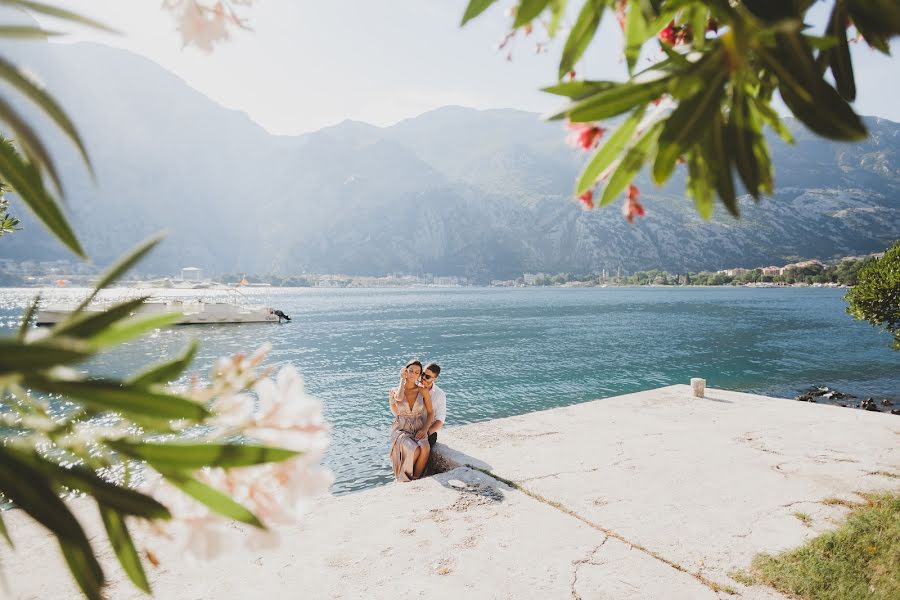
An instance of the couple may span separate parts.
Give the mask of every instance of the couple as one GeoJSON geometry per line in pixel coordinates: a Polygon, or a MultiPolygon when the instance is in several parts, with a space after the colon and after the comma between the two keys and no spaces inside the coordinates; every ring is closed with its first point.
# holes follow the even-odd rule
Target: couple
{"type": "Polygon", "coordinates": [[[399,481],[408,481],[420,478],[425,469],[431,450],[437,439],[437,432],[443,425],[446,418],[446,395],[435,383],[440,374],[441,368],[437,363],[432,362],[423,367],[419,360],[411,360],[401,370],[399,387],[390,389],[390,409],[395,417],[391,431],[390,457],[392,462],[395,479],[399,481]]]}

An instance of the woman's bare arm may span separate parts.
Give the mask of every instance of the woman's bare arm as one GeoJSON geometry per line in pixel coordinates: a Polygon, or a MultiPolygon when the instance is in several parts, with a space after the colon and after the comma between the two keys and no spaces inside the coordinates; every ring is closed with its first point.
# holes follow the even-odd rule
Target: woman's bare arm
{"type": "Polygon", "coordinates": [[[394,388],[392,388],[389,395],[390,399],[390,409],[393,415],[396,416],[398,415],[398,409],[396,403],[397,399],[394,388]]]}

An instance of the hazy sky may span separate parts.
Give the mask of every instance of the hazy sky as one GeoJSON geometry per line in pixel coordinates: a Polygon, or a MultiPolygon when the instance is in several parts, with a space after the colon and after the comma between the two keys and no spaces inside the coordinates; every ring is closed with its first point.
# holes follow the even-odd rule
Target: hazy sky
{"type": "MultiPolygon", "coordinates": [[[[129,49],[156,61],[220,104],[244,111],[272,133],[295,134],[320,128],[349,118],[384,126],[443,105],[454,104],[480,108],[515,108],[544,112],[559,105],[559,101],[537,89],[553,82],[563,39],[551,44],[548,53],[536,54],[535,45],[543,36],[517,37],[512,46],[512,61],[495,48],[511,23],[503,10],[515,2],[504,0],[464,28],[458,26],[467,0],[258,0],[247,12],[253,32],[239,32],[209,55],[190,47],[183,49],[172,15],[161,8],[161,0],[81,0],[63,3],[124,31],[124,36],[110,36],[84,31],[66,39],[88,39],[129,49]]],[[[860,99],[856,109],[862,113],[900,121],[900,69],[896,60],[882,56],[860,43],[853,50],[860,99]]],[[[619,31],[609,13],[596,42],[578,69],[592,78],[623,78],[625,70],[619,56],[619,31]]],[[[891,45],[896,57],[900,43],[891,45]]]]}

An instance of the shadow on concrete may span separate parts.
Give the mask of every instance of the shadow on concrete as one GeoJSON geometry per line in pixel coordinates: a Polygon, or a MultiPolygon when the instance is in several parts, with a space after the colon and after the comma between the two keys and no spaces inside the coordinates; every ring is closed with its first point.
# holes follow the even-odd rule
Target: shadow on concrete
{"type": "Polygon", "coordinates": [[[444,487],[458,492],[460,496],[451,508],[464,509],[474,506],[503,502],[505,498],[505,490],[509,488],[498,480],[486,474],[468,467],[459,467],[435,475],[432,479],[438,482],[444,487]]]}
{"type": "Polygon", "coordinates": [[[438,441],[432,449],[429,461],[429,474],[436,474],[444,472],[460,467],[468,467],[482,471],[492,471],[492,466],[481,460],[454,449],[438,441]]]}
{"type": "Polygon", "coordinates": [[[693,398],[694,401],[698,401],[707,400],[715,402],[733,404],[734,401],[721,398],[717,398],[706,394],[703,398],[693,398]]]}

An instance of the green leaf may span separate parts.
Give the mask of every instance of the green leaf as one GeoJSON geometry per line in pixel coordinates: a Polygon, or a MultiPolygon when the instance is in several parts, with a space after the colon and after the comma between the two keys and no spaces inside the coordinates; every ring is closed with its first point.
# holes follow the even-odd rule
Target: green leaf
{"type": "Polygon", "coordinates": [[[626,185],[633,181],[646,161],[662,130],[664,122],[658,122],[648,128],[638,140],[628,150],[615,170],[610,177],[599,203],[600,207],[609,204],[625,189],[626,185]]]}
{"type": "Polygon", "coordinates": [[[188,474],[182,472],[173,471],[162,473],[168,481],[186,494],[192,497],[217,513],[227,517],[262,529],[266,529],[262,522],[249,510],[225,494],[193,478],[188,474]]]}
{"type": "Polygon", "coordinates": [[[719,70],[700,92],[689,98],[682,100],[665,122],[665,126],[659,140],[659,148],[653,167],[653,179],[659,186],[671,176],[679,157],[684,154],[691,145],[703,136],[715,112],[718,112],[723,90],[722,84],[726,77],[725,73],[719,70]]]}
{"type": "Polygon", "coordinates": [[[7,447],[0,446],[0,491],[17,506],[42,525],[51,531],[57,538],[72,573],[85,595],[92,599],[100,600],[100,589],[104,582],[103,573],[93,554],[91,547],[80,525],[63,501],[58,497],[47,478],[18,457],[18,453],[7,447]]]}
{"type": "Polygon", "coordinates": [[[54,99],[36,83],[22,73],[16,66],[0,57],[0,79],[4,80],[17,89],[39,107],[43,110],[77,147],[89,171],[93,174],[92,167],[85,147],[74,125],[64,111],[54,99]]]}
{"type": "Polygon", "coordinates": [[[837,41],[837,46],[829,53],[831,70],[839,93],[848,102],[854,101],[856,97],[856,91],[855,80],[845,26],[847,15],[841,2],[836,2],[834,7],[829,25],[829,32],[837,41]]]}
{"type": "Polygon", "coordinates": [[[149,594],[152,592],[140,559],[126,525],[125,521],[119,513],[110,508],[98,503],[98,507],[110,542],[123,569],[134,584],[140,589],[149,594]]]}
{"type": "Polygon", "coordinates": [[[575,122],[587,122],[609,118],[626,112],[657,98],[665,92],[669,84],[670,76],[666,74],[660,74],[659,78],[643,83],[630,82],[619,84],[614,87],[600,91],[587,97],[572,103],[563,110],[548,118],[553,119],[568,117],[575,122]]]}
{"type": "Polygon", "coordinates": [[[154,384],[165,384],[175,380],[187,369],[195,356],[198,348],[198,343],[194,340],[182,354],[182,355],[172,360],[155,365],[146,370],[131,377],[125,381],[129,384],[138,387],[145,387],[154,384]]]}
{"type": "Polygon", "coordinates": [[[463,17],[461,24],[461,26],[465,25],[467,22],[476,17],[497,1],[498,0],[470,0],[463,17]]]}
{"type": "Polygon", "coordinates": [[[560,62],[558,75],[560,79],[574,67],[585,51],[594,37],[601,21],[603,13],[608,3],[607,0],[587,0],[582,8],[576,21],[572,28],[565,45],[560,62]]]}
{"type": "Polygon", "coordinates": [[[694,5],[689,11],[687,20],[691,27],[693,35],[692,44],[693,48],[702,51],[706,43],[706,26],[709,14],[708,10],[703,6],[694,5]]]}
{"type": "Polygon", "coordinates": [[[750,100],[761,117],[779,136],[782,140],[790,144],[795,144],[794,138],[790,131],[775,111],[768,105],[766,101],[758,98],[754,96],[750,96],[750,100]]]}
{"type": "Polygon", "coordinates": [[[633,70],[639,56],[642,46],[651,34],[649,30],[638,0],[631,0],[626,20],[625,31],[625,55],[629,73],[633,73],[633,70]]]}
{"type": "Polygon", "coordinates": [[[549,0],[520,0],[516,13],[513,25],[514,29],[530,23],[534,19],[542,12],[549,2],[549,0]]]}
{"type": "Polygon", "coordinates": [[[155,443],[145,442],[137,443],[124,440],[108,441],[109,447],[130,457],[146,461],[159,471],[178,470],[191,470],[206,467],[235,467],[250,466],[270,462],[279,462],[297,456],[299,452],[283,449],[264,446],[235,443],[155,443]]]}
{"type": "Polygon", "coordinates": [[[869,43],[888,54],[889,48],[883,49],[882,45],[887,46],[887,38],[900,34],[900,4],[895,0],[843,0],[853,22],[869,43]]]}
{"type": "Polygon", "coordinates": [[[60,32],[45,30],[38,27],[30,26],[2,25],[0,28],[0,37],[20,39],[48,39],[46,38],[62,35],[60,32]]]}
{"type": "Polygon", "coordinates": [[[120,512],[149,519],[167,519],[171,517],[167,508],[152,498],[134,490],[108,482],[98,477],[94,471],[83,466],[64,467],[35,454],[28,455],[17,451],[17,458],[55,483],[90,495],[98,501],[120,512]]]}
{"type": "Polygon", "coordinates": [[[565,12],[567,0],[550,0],[551,19],[547,27],[547,31],[548,37],[553,38],[556,34],[565,12]]]}
{"type": "Polygon", "coordinates": [[[102,275],[89,296],[79,304],[75,311],[80,311],[87,307],[100,290],[107,287],[123,275],[138,262],[161,241],[165,234],[163,233],[157,233],[143,241],[126,255],[120,259],[114,264],[102,275]]]}
{"type": "Polygon", "coordinates": [[[814,132],[824,137],[840,141],[858,141],[866,138],[867,131],[863,122],[836,90],[823,82],[822,86],[817,86],[815,102],[808,102],[796,95],[791,88],[780,88],[781,96],[785,103],[795,116],[814,132]]]}
{"type": "Polygon", "coordinates": [[[18,143],[22,148],[31,163],[46,171],[57,190],[62,191],[62,183],[59,177],[58,171],[49,153],[35,131],[18,113],[9,103],[0,98],[0,119],[5,120],[12,130],[18,143]]]}
{"type": "Polygon", "coordinates": [[[6,446],[0,446],[0,491],[20,508],[56,535],[69,540],[86,539],[80,525],[52,488],[49,480],[41,473],[19,457],[20,453],[6,446]]]}
{"type": "Polygon", "coordinates": [[[761,134],[749,116],[746,96],[741,94],[735,101],[733,105],[727,133],[731,150],[731,157],[748,193],[758,200],[760,196],[761,180],[760,168],[754,152],[755,139],[761,134]]]}
{"type": "Polygon", "coordinates": [[[59,544],[70,571],[82,591],[89,600],[102,600],[101,589],[105,583],[103,572],[93,553],[86,538],[83,544],[72,542],[62,538],[58,538],[59,544]]]}
{"type": "Polygon", "coordinates": [[[701,152],[696,149],[689,153],[688,160],[688,172],[687,189],[689,194],[694,198],[696,207],[699,213],[704,220],[711,218],[713,211],[713,204],[714,196],[712,187],[709,184],[711,177],[709,170],[709,166],[706,162],[701,152]]]}
{"type": "Polygon", "coordinates": [[[798,119],[819,135],[836,140],[849,141],[864,139],[868,133],[860,118],[834,88],[822,79],[808,46],[799,34],[779,33],[775,35],[778,41],[778,52],[776,57],[766,59],[768,66],[772,66],[772,60],[778,63],[781,70],[790,74],[788,80],[782,79],[782,75],[776,71],[780,82],[779,90],[784,101],[798,119]],[[798,93],[798,86],[802,89],[803,93],[798,93]]]}
{"type": "Polygon", "coordinates": [[[36,311],[39,305],[41,297],[39,292],[32,303],[31,303],[23,316],[23,319],[17,333],[17,340],[22,343],[26,338],[27,333],[30,328],[30,322],[36,311]]]}
{"type": "Polygon", "coordinates": [[[22,200],[57,238],[73,252],[82,258],[86,256],[75,235],[54,197],[49,194],[44,185],[39,172],[33,164],[22,157],[8,141],[0,140],[0,178],[10,185],[19,195],[22,200]]]}
{"type": "Polygon", "coordinates": [[[58,7],[28,0],[3,0],[2,4],[14,6],[55,18],[83,25],[109,33],[118,34],[119,32],[95,20],[58,7]]]}
{"type": "Polygon", "coordinates": [[[555,85],[543,88],[542,91],[556,95],[564,96],[576,100],[584,98],[593,94],[608,90],[620,85],[620,83],[609,81],[576,80],[561,82],[555,85]]]}
{"type": "Polygon", "coordinates": [[[575,196],[579,195],[593,186],[597,179],[612,163],[622,152],[632,137],[645,111],[645,107],[640,107],[622,124],[614,131],[607,141],[595,154],[582,172],[577,182],[575,196]]]}
{"type": "Polygon", "coordinates": [[[77,362],[87,359],[95,352],[91,346],[77,340],[64,339],[54,340],[43,340],[30,344],[13,338],[3,337],[0,340],[0,372],[31,372],[77,362]]]}
{"type": "Polygon", "coordinates": [[[733,161],[730,148],[726,142],[724,125],[721,113],[717,111],[714,116],[710,129],[708,139],[705,145],[707,153],[706,160],[712,167],[717,194],[728,211],[737,219],[740,215],[731,170],[731,165],[733,161]]]}
{"type": "Polygon", "coordinates": [[[94,347],[101,348],[109,346],[113,346],[140,336],[149,331],[168,327],[179,323],[185,317],[180,311],[140,317],[134,317],[115,323],[91,337],[89,341],[94,347]]]}
{"type": "Polygon", "coordinates": [[[9,534],[4,521],[2,517],[2,511],[0,511],[0,533],[5,539],[9,545],[11,549],[14,549],[14,544],[9,534]]]}
{"type": "Polygon", "coordinates": [[[209,411],[199,404],[181,396],[124,386],[120,382],[111,380],[67,381],[60,381],[34,375],[25,377],[25,384],[46,392],[59,394],[79,400],[86,406],[97,410],[118,412],[124,415],[132,414],[154,418],[171,419],[184,419],[199,421],[209,416],[209,411]]]}
{"type": "Polygon", "coordinates": [[[100,332],[112,324],[130,316],[141,306],[148,296],[143,296],[138,298],[116,304],[105,310],[97,312],[89,311],[73,312],[51,330],[51,337],[63,336],[77,338],[88,338],[100,332]]]}

